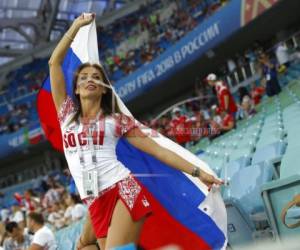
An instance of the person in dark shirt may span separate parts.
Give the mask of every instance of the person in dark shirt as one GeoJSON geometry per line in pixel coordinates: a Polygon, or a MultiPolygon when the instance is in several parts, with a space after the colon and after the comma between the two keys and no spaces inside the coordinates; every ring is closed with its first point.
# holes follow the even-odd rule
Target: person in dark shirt
{"type": "Polygon", "coordinates": [[[278,81],[277,72],[276,63],[273,59],[272,61],[267,54],[262,52],[259,56],[259,62],[261,63],[262,67],[262,73],[266,81],[266,94],[270,97],[271,97],[280,93],[281,92],[281,88],[278,81]]]}

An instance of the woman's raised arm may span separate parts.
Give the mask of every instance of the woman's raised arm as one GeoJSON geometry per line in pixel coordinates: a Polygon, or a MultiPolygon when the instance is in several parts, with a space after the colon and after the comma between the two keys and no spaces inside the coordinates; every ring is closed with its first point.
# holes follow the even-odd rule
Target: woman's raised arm
{"type": "Polygon", "coordinates": [[[73,23],[69,29],[62,38],[54,50],[49,60],[49,67],[50,75],[51,89],[52,95],[57,112],[66,97],[66,89],[64,76],[62,68],[62,64],[65,56],[75,36],[80,28],[85,25],[90,24],[93,20],[96,14],[82,14],[77,18],[75,19],[73,23]]]}

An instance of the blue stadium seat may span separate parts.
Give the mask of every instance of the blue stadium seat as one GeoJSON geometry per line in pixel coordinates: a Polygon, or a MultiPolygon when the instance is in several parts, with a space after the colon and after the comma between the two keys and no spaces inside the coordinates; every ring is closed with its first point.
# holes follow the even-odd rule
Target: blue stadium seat
{"type": "MultiPolygon", "coordinates": [[[[231,180],[233,176],[237,173],[243,168],[247,166],[246,162],[244,161],[237,160],[224,164],[224,165],[221,170],[220,177],[221,179],[225,180],[230,183],[231,180]]],[[[250,163],[250,160],[249,161],[250,163]]]]}
{"type": "Polygon", "coordinates": [[[282,159],[280,169],[280,177],[281,179],[285,178],[298,174],[300,174],[300,168],[298,162],[299,160],[300,146],[292,147],[288,146],[286,150],[286,152],[282,159]]]}
{"type": "Polygon", "coordinates": [[[231,246],[235,246],[246,243],[251,243],[252,241],[250,232],[255,232],[255,222],[265,221],[266,217],[264,213],[264,207],[260,192],[261,185],[270,181],[271,181],[273,174],[273,167],[269,164],[262,164],[260,165],[255,165],[244,168],[235,174],[234,174],[228,187],[225,187],[223,197],[224,198],[228,214],[229,242],[231,246]]]}
{"type": "Polygon", "coordinates": [[[280,140],[280,141],[272,143],[266,146],[255,151],[254,155],[253,153],[252,163],[253,165],[256,164],[266,161],[273,163],[280,161],[284,152],[286,145],[286,144],[284,141],[280,140]]]}

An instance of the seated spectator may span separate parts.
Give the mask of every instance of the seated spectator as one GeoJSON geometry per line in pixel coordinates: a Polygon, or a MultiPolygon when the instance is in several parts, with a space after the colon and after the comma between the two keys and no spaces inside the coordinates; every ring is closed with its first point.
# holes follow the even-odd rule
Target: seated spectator
{"type": "Polygon", "coordinates": [[[20,206],[18,202],[16,201],[14,201],[11,207],[12,213],[12,217],[11,215],[10,221],[16,222],[21,229],[24,229],[25,227],[25,218],[20,206]]]}
{"type": "Polygon", "coordinates": [[[238,111],[236,115],[236,119],[240,119],[249,118],[256,114],[256,111],[254,107],[254,104],[246,87],[240,87],[238,90],[240,104],[238,106],[238,111]]]}
{"type": "Polygon", "coordinates": [[[60,209],[60,204],[59,202],[55,202],[55,203],[51,205],[50,210],[50,212],[47,219],[49,223],[55,227],[55,229],[62,229],[60,228],[64,227],[64,211],[60,209]]]}
{"type": "Polygon", "coordinates": [[[256,86],[256,84],[254,83],[252,83],[251,88],[251,97],[254,104],[254,105],[258,105],[260,103],[261,99],[263,96],[265,92],[265,88],[261,86],[256,86]]]}
{"type": "Polygon", "coordinates": [[[174,108],[172,112],[174,116],[174,118],[172,119],[170,124],[172,132],[171,134],[173,135],[177,143],[185,147],[187,143],[191,141],[191,126],[190,122],[186,116],[181,114],[181,110],[177,107],[175,108],[174,108]]]}
{"type": "Polygon", "coordinates": [[[47,184],[49,188],[45,195],[43,200],[42,203],[43,207],[46,208],[50,206],[56,202],[58,202],[60,201],[61,195],[64,191],[64,187],[52,178],[54,177],[49,176],[47,182],[47,184]]]}
{"type": "Polygon", "coordinates": [[[227,113],[223,111],[222,113],[221,111],[221,115],[222,121],[220,125],[221,132],[227,132],[234,128],[235,126],[235,120],[232,114],[228,113],[227,113]]]}
{"type": "Polygon", "coordinates": [[[210,120],[210,127],[213,133],[212,132],[208,139],[213,139],[229,131],[235,127],[235,120],[232,114],[227,113],[223,111],[219,108],[217,107],[214,112],[215,112],[215,116],[214,114],[213,119],[210,120]]]}
{"type": "Polygon", "coordinates": [[[28,214],[28,227],[29,231],[34,233],[33,239],[30,246],[27,250],[57,250],[57,245],[54,234],[53,233],[49,228],[44,225],[44,220],[43,215],[39,213],[32,212],[28,214]]]}
{"type": "Polygon", "coordinates": [[[68,225],[81,219],[84,217],[85,217],[87,211],[86,207],[82,204],[79,196],[77,195],[71,194],[70,196],[68,193],[65,197],[65,202],[68,206],[64,214],[65,225],[68,225]]]}
{"type": "Polygon", "coordinates": [[[33,191],[32,189],[29,189],[24,192],[24,204],[27,211],[28,212],[32,212],[37,210],[35,209],[38,209],[40,203],[40,199],[37,196],[33,191]]]}
{"type": "Polygon", "coordinates": [[[249,97],[250,95],[246,87],[239,87],[238,89],[239,103],[241,104],[243,102],[243,98],[246,96],[249,97]]]}
{"type": "Polygon", "coordinates": [[[257,113],[254,107],[254,103],[253,103],[251,98],[248,96],[244,96],[241,106],[243,113],[243,118],[250,118],[257,113]]]}
{"type": "Polygon", "coordinates": [[[9,237],[5,239],[3,244],[4,250],[24,250],[28,249],[30,245],[32,240],[32,236],[24,232],[24,230],[18,226],[19,225],[15,222],[8,222],[10,223],[6,224],[6,231],[9,237]]]}

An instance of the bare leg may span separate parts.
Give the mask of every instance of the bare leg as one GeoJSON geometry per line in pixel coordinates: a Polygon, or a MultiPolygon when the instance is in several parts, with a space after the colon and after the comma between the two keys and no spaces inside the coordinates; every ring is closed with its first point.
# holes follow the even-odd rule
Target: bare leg
{"type": "Polygon", "coordinates": [[[88,212],[87,215],[79,240],[78,238],[78,240],[76,249],[85,250],[98,250],[98,249],[96,245],[96,240],[97,240],[92,226],[90,216],[88,212]]]}
{"type": "Polygon", "coordinates": [[[99,238],[101,239],[97,239],[99,247],[100,247],[100,250],[104,250],[105,248],[106,242],[106,238],[99,238]]]}
{"type": "Polygon", "coordinates": [[[106,243],[105,250],[115,247],[125,245],[131,243],[138,243],[140,232],[145,218],[138,221],[133,221],[130,214],[128,210],[121,200],[118,200],[113,212],[111,223],[108,232],[106,243]]]}

